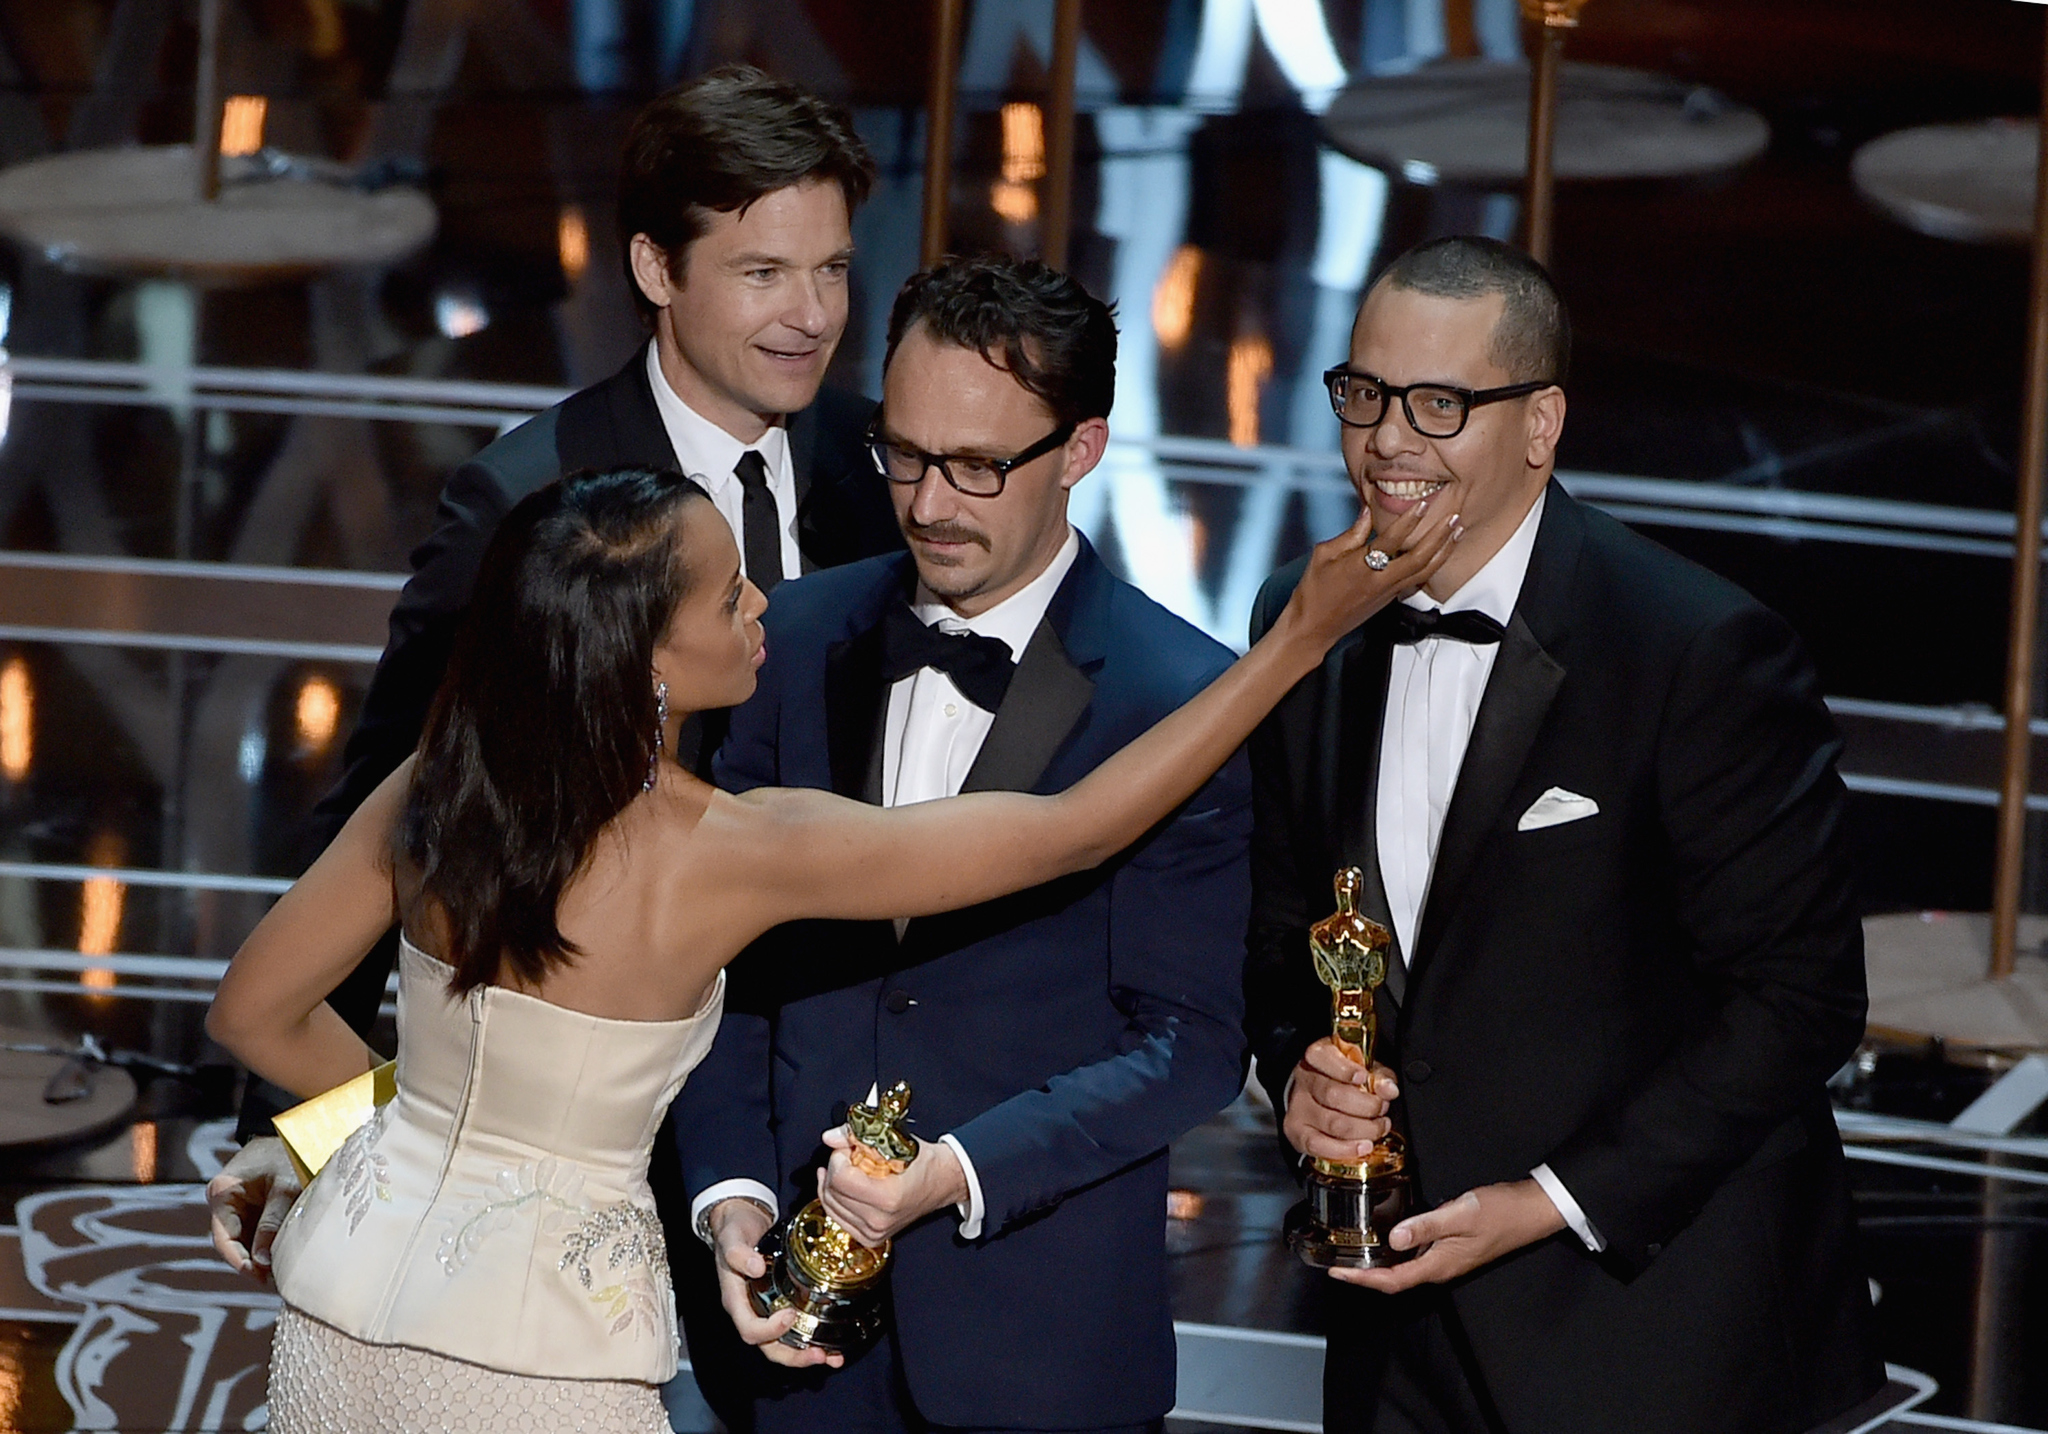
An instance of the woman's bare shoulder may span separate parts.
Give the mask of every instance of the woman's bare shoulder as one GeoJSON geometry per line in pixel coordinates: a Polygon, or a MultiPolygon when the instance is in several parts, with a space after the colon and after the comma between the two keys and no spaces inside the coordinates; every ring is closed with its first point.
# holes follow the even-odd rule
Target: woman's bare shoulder
{"type": "Polygon", "coordinates": [[[802,857],[828,835],[836,820],[858,815],[864,807],[831,793],[801,788],[758,788],[743,794],[715,792],[705,807],[695,835],[694,856],[706,872],[717,872],[720,880],[757,888],[782,886],[802,864],[802,857]]]}

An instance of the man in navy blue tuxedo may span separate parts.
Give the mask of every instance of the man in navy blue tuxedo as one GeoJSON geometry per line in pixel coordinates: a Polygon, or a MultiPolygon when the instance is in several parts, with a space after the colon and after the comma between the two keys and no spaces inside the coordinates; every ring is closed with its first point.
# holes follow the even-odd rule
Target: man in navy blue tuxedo
{"type": "MultiPolygon", "coordinates": [[[[713,1053],[693,1075],[675,1111],[696,1228],[718,1250],[727,1305],[743,1335],[781,1363],[810,1363],[754,1409],[758,1430],[1154,1429],[1174,1400],[1175,1366],[1164,1236],[1168,1143],[1235,1098],[1243,1080],[1242,935],[1248,915],[1249,773],[1241,754],[1180,812],[1102,869],[952,915],[894,923],[807,923],[782,929],[746,956],[713,1053]],[[762,1268],[753,1247],[772,1219],[821,1191],[830,1211],[870,1244],[893,1238],[890,1321],[880,1344],[841,1367],[773,1343],[790,1318],[761,1321],[745,1306],[744,1277],[762,1268]],[[849,1099],[907,1079],[920,1152],[904,1175],[876,1180],[849,1166],[839,1125],[849,1099]]],[[[737,711],[715,769],[723,787],[810,786],[891,806],[976,789],[1063,790],[1218,674],[1232,655],[1112,575],[1066,519],[1067,493],[1101,458],[1114,386],[1112,314],[1071,279],[1034,262],[958,260],[910,280],[892,313],[888,369],[871,447],[911,551],[808,576],[778,589],[767,617],[769,655],[756,697],[737,711]]],[[[903,851],[901,860],[944,864],[945,851],[903,851]]]]}

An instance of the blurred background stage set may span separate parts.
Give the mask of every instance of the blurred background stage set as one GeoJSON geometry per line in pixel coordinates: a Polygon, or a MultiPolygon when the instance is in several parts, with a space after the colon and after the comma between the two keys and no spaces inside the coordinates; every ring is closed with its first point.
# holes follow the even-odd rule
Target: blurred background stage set
{"type": "MultiPolygon", "coordinates": [[[[1891,1386],[1862,1429],[2048,1429],[2048,664],[2037,661],[2048,406],[2048,230],[2038,206],[2046,6],[2015,0],[606,0],[0,0],[0,1270],[0,1431],[256,1429],[274,1300],[212,1259],[200,1184],[228,1156],[238,1077],[200,1022],[227,957],[303,862],[301,823],[337,768],[408,564],[447,473],[490,438],[618,366],[641,339],[610,214],[619,142],[637,104],[722,61],[753,61],[849,105],[883,172],[859,217],[852,317],[831,382],[878,393],[889,300],[924,257],[979,249],[1045,256],[1121,306],[1122,350],[1109,456],[1076,494],[1076,519],[1116,567],[1171,610],[1238,646],[1260,580],[1356,514],[1320,372],[1343,359],[1361,289],[1395,253],[1437,234],[1488,232],[1548,259],[1573,310],[1579,343],[1559,477],[1571,491],[1753,591],[1791,619],[1816,655],[1847,743],[1873,995],[1866,1044],[1833,1081],[1891,1386]]],[[[1168,1223],[1182,1364],[1174,1431],[1319,1429],[1322,1283],[1280,1243],[1293,1191],[1264,1102],[1250,1095],[1175,1146],[1168,1223]]],[[[666,1393],[677,1430],[714,1428],[687,1372],[666,1393]]]]}

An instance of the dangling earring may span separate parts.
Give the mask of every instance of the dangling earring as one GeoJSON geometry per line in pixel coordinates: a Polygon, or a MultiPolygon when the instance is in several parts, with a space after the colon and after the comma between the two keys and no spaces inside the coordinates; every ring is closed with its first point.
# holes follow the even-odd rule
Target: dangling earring
{"type": "Polygon", "coordinates": [[[657,715],[653,746],[649,759],[648,772],[643,785],[643,792],[652,791],[656,784],[660,758],[665,746],[664,733],[669,716],[668,689],[665,681],[657,680],[655,687],[657,715]]]}

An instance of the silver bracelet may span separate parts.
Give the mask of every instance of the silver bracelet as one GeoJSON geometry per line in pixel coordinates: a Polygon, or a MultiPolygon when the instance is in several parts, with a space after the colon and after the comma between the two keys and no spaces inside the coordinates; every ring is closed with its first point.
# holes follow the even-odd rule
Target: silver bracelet
{"type": "Polygon", "coordinates": [[[757,1197],[743,1194],[736,1194],[723,1197],[706,1206],[698,1215],[693,1228],[696,1235],[709,1248],[716,1250],[716,1240],[710,1229],[711,1215],[723,1204],[733,1200],[739,1200],[752,1204],[766,1215],[772,1224],[777,1218],[776,1212],[757,1197]]]}

